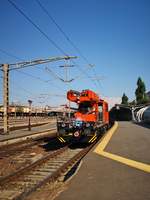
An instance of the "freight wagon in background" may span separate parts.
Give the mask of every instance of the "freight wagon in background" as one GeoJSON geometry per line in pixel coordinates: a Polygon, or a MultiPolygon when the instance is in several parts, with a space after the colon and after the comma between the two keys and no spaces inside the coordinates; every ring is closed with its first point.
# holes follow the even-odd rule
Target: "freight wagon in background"
{"type": "Polygon", "coordinates": [[[108,104],[107,102],[99,98],[99,96],[94,92],[90,90],[83,90],[80,92],[72,90],[69,90],[67,94],[67,99],[71,102],[73,102],[77,104],[77,106],[76,110],[73,115],[68,117],[65,116],[57,119],[57,129],[58,139],[63,143],[71,141],[76,142],[92,143],[93,142],[98,138],[98,136],[109,128],[109,121],[108,104]]]}

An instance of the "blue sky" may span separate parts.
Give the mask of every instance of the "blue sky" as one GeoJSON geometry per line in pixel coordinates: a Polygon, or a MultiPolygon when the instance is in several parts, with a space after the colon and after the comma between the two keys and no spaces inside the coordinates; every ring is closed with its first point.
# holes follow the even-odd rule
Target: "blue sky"
{"type": "MultiPolygon", "coordinates": [[[[79,77],[69,84],[65,84],[59,80],[55,78],[44,69],[48,67],[55,73],[64,78],[64,70],[58,66],[64,64],[64,61],[60,62],[51,63],[44,65],[18,70],[21,72],[15,71],[10,72],[10,101],[17,101],[26,103],[29,98],[33,99],[34,105],[57,105],[65,103],[64,95],[66,90],[71,89],[79,90],[86,89],[91,89],[97,92],[102,96],[116,100],[125,92],[130,99],[133,101],[137,78],[140,76],[145,82],[147,90],[150,90],[150,0],[56,0],[39,0],[42,4],[53,17],[63,30],[80,50],[84,56],[88,59],[89,63],[94,64],[94,70],[90,68],[87,64],[69,43],[59,31],[55,25],[41,9],[35,0],[30,1],[16,0],[11,0],[29,17],[60,47],[69,55],[79,56],[75,61],[77,65],[69,69],[69,79],[79,77]],[[102,78],[98,81],[94,81],[95,75],[102,78]]],[[[18,60],[0,51],[0,63],[14,63],[23,60],[29,60],[63,55],[48,41],[6,0],[1,0],[0,13],[0,23],[1,27],[0,42],[0,49],[20,58],[18,60]]],[[[2,94],[2,80],[0,77],[0,93],[2,94]]],[[[2,96],[1,94],[0,101],[2,103],[2,96]]]]}

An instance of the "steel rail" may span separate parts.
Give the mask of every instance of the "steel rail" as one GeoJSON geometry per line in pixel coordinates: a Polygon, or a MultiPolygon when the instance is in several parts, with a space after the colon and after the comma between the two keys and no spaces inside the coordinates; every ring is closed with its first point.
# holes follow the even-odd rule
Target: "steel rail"
{"type": "Polygon", "coordinates": [[[68,147],[64,147],[60,149],[56,151],[55,151],[52,153],[42,157],[42,158],[34,162],[26,167],[23,168],[11,174],[10,174],[7,176],[0,178],[0,187],[3,187],[4,184],[8,184],[11,181],[16,179],[20,176],[24,175],[25,172],[28,172],[28,170],[32,170],[33,168],[38,166],[42,164],[48,160],[49,159],[51,159],[65,151],[67,148],[68,147]]]}
{"type": "MultiPolygon", "coordinates": [[[[30,165],[15,172],[7,176],[0,179],[0,183],[1,191],[5,191],[4,193],[6,194],[8,189],[8,191],[13,188],[12,185],[16,185],[22,183],[21,189],[18,189],[18,191],[14,190],[14,193],[18,193],[11,198],[13,200],[21,200],[25,199],[28,195],[35,191],[43,185],[49,182],[53,183],[60,175],[68,170],[68,167],[72,166],[82,159],[93,146],[96,143],[94,143],[84,149],[83,150],[79,149],[72,150],[68,148],[68,146],[62,148],[49,155],[47,155],[37,161],[36,161],[30,165]]],[[[7,198],[2,194],[0,194],[0,198],[7,198]]]]}
{"type": "Polygon", "coordinates": [[[42,141],[45,139],[44,137],[39,140],[37,139],[38,140],[31,139],[19,142],[20,143],[16,143],[2,147],[0,147],[0,159],[5,158],[10,156],[15,155],[21,152],[21,151],[25,151],[26,149],[27,148],[32,147],[38,145],[39,145],[44,142],[42,141]]]}
{"type": "MultiPolygon", "coordinates": [[[[11,131],[16,130],[18,130],[23,129],[28,127],[28,124],[22,125],[17,124],[19,125],[17,126],[11,126],[10,129],[11,131]]],[[[31,127],[35,127],[48,124],[50,122],[43,122],[41,123],[35,123],[31,124],[31,127]]],[[[3,128],[0,128],[0,133],[2,133],[3,132],[3,128]]]]}

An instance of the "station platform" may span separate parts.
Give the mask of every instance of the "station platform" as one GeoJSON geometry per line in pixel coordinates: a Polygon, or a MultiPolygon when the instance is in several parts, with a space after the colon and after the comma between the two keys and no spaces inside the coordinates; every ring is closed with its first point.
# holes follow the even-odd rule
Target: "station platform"
{"type": "Polygon", "coordinates": [[[14,143],[19,142],[28,139],[40,138],[38,137],[43,136],[51,134],[52,137],[55,137],[56,133],[56,120],[51,120],[49,123],[42,125],[34,127],[31,127],[31,131],[28,131],[28,127],[25,127],[27,128],[11,131],[10,130],[9,134],[0,134],[0,147],[5,145],[14,143]]]}
{"type": "Polygon", "coordinates": [[[82,199],[91,200],[99,200],[97,199],[106,200],[150,200],[150,129],[130,122],[120,122],[115,124],[115,126],[111,129],[108,132],[94,148],[88,154],[83,160],[81,165],[76,175],[70,180],[66,184],[64,191],[57,196],[55,200],[84,200],[82,199]]]}

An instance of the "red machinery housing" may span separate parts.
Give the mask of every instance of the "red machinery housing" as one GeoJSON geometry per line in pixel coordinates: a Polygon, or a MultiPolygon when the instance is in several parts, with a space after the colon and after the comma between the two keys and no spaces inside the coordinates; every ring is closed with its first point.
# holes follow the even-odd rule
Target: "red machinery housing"
{"type": "Polygon", "coordinates": [[[71,90],[67,92],[67,99],[72,102],[76,103],[78,107],[76,113],[75,111],[74,116],[69,119],[66,120],[58,121],[57,125],[58,129],[58,139],[62,142],[63,142],[69,139],[80,140],[91,142],[94,142],[97,138],[99,134],[108,128],[109,124],[109,119],[108,106],[107,102],[99,98],[99,96],[94,92],[90,90],[82,90],[82,92],[74,91],[75,90],[71,90]]]}

